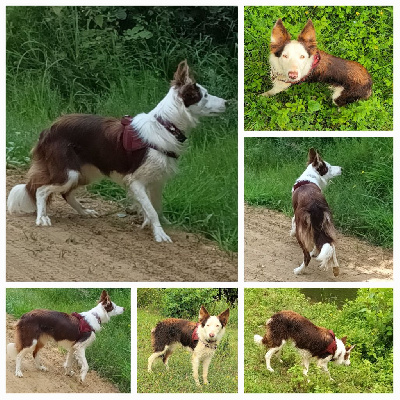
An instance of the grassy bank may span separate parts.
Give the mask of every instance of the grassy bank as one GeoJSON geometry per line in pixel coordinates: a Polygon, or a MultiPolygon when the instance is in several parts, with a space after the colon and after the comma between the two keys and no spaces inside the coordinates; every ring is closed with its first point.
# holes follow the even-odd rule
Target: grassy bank
{"type": "Polygon", "coordinates": [[[244,343],[245,347],[244,368],[244,392],[291,393],[384,393],[393,391],[393,289],[359,289],[357,297],[354,301],[347,301],[340,310],[334,303],[312,303],[297,289],[245,289],[245,314],[244,343]],[[265,323],[276,311],[293,310],[308,318],[317,325],[332,329],[339,338],[347,335],[348,344],[357,344],[351,354],[351,365],[347,367],[330,363],[328,367],[334,381],[330,381],[328,376],[317,368],[315,362],[311,363],[308,375],[309,383],[302,373],[301,358],[296,350],[289,344],[284,347],[282,355],[282,365],[276,358],[272,358],[271,365],[276,372],[272,373],[266,369],[264,356],[266,352],[265,348],[258,346],[253,339],[255,334],[263,336],[265,332],[265,323]]]}
{"type": "MultiPolygon", "coordinates": [[[[109,380],[116,385],[121,392],[131,392],[131,330],[130,289],[107,289],[110,296],[115,303],[125,308],[125,312],[121,315],[113,317],[109,324],[104,325],[102,331],[97,334],[95,342],[87,349],[86,354],[90,368],[94,370],[101,376],[109,380]]],[[[18,318],[23,314],[36,308],[42,308],[55,310],[68,313],[87,311],[96,306],[101,293],[100,289],[10,289],[6,290],[6,312],[18,318]]]]}
{"type": "MultiPolygon", "coordinates": [[[[193,392],[204,393],[236,393],[238,389],[238,312],[236,306],[232,307],[224,300],[214,300],[213,295],[218,289],[160,289],[138,289],[138,319],[137,346],[138,350],[137,359],[137,388],[139,393],[188,393],[193,392]],[[230,315],[225,334],[210,365],[208,377],[209,385],[196,386],[192,375],[191,356],[190,352],[183,348],[178,348],[169,360],[169,371],[159,359],[154,362],[152,375],[147,372],[147,361],[152,352],[150,332],[158,322],[166,318],[166,313],[170,317],[184,318],[194,321],[198,321],[198,311],[203,303],[212,315],[216,315],[230,307],[230,315]]],[[[202,383],[201,372],[201,367],[199,371],[200,380],[202,383]]]]}
{"type": "Polygon", "coordinates": [[[375,244],[391,248],[393,244],[393,140],[388,138],[245,138],[245,201],[250,204],[263,206],[280,211],[292,216],[291,189],[295,181],[304,171],[309,147],[314,147],[320,151],[323,158],[333,165],[340,165],[343,169],[342,176],[334,178],[324,193],[332,210],[335,225],[341,232],[358,236],[375,244]]]}
{"type": "MultiPolygon", "coordinates": [[[[237,85],[237,7],[102,7],[7,7],[7,86],[6,155],[8,168],[28,168],[30,160],[29,152],[38,139],[39,133],[61,114],[77,112],[119,117],[151,111],[165,95],[178,63],[186,58],[197,80],[213,94],[232,101],[232,105],[222,116],[205,119],[189,136],[189,149],[179,160],[180,174],[167,185],[164,197],[164,212],[170,221],[191,232],[199,232],[216,241],[224,249],[237,251],[237,85]]],[[[125,199],[125,191],[109,182],[93,185],[89,190],[107,198],[117,200],[125,199]]]]}
{"type": "Polygon", "coordinates": [[[393,7],[354,7],[280,6],[278,7],[245,7],[244,47],[245,129],[254,131],[263,130],[393,130],[393,7]],[[271,88],[269,60],[269,43],[273,26],[278,18],[282,19],[292,38],[296,39],[310,17],[313,21],[316,31],[319,48],[335,56],[359,62],[370,72],[373,82],[373,93],[370,99],[339,108],[332,104],[331,91],[326,84],[306,83],[292,86],[288,90],[268,98],[259,95],[271,88]]]}

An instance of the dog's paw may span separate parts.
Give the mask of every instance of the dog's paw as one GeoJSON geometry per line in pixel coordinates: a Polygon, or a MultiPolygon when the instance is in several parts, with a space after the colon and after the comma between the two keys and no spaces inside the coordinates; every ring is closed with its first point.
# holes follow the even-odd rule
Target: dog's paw
{"type": "Polygon", "coordinates": [[[15,375],[18,377],[23,377],[22,371],[21,370],[17,370],[19,371],[16,371],[15,375]]]}
{"type": "Polygon", "coordinates": [[[76,373],[72,370],[65,369],[65,375],[70,376],[72,376],[76,373]]]}
{"type": "Polygon", "coordinates": [[[100,215],[94,210],[90,209],[84,209],[82,215],[87,216],[94,218],[96,218],[100,215]]]}
{"type": "Polygon", "coordinates": [[[293,271],[295,275],[299,275],[302,274],[304,267],[303,265],[302,265],[298,267],[293,270],[293,271]]]}
{"type": "Polygon", "coordinates": [[[333,267],[333,273],[336,278],[339,274],[339,267],[333,267]]]}
{"type": "Polygon", "coordinates": [[[267,367],[267,368],[270,372],[274,372],[274,369],[271,367],[267,367]]]}
{"type": "Polygon", "coordinates": [[[47,216],[39,216],[41,217],[37,217],[36,221],[36,225],[39,226],[51,226],[51,221],[49,217],[47,216]]]}
{"type": "Polygon", "coordinates": [[[48,368],[42,365],[39,367],[40,372],[41,371],[45,371],[44,372],[48,371],[48,368]]]}
{"type": "Polygon", "coordinates": [[[272,92],[271,91],[268,91],[261,94],[261,96],[265,97],[270,97],[274,95],[270,93],[272,92]]]}
{"type": "Polygon", "coordinates": [[[161,227],[156,227],[154,230],[154,237],[157,242],[167,242],[172,243],[172,241],[170,238],[164,231],[161,227]]]}

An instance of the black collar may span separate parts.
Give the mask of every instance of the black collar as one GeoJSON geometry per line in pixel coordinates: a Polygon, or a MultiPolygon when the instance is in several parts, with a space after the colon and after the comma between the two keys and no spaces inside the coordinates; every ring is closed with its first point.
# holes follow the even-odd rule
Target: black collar
{"type": "Polygon", "coordinates": [[[161,116],[156,116],[156,120],[168,131],[181,143],[185,142],[186,138],[187,139],[183,131],[176,127],[172,122],[164,120],[161,116]]]}

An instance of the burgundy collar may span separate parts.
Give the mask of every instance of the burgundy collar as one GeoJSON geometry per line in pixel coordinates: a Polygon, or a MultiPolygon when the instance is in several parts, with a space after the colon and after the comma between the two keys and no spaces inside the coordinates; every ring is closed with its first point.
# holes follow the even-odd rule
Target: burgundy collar
{"type": "Polygon", "coordinates": [[[96,313],[92,313],[92,316],[93,314],[96,318],[99,324],[100,326],[101,324],[101,320],[100,316],[96,313]]]}
{"type": "Polygon", "coordinates": [[[324,352],[325,353],[329,353],[333,355],[334,355],[337,349],[337,344],[335,339],[335,335],[333,331],[331,330],[329,330],[329,332],[331,335],[333,339],[332,341],[327,347],[324,352]]]}
{"type": "Polygon", "coordinates": [[[304,185],[310,184],[315,185],[319,190],[320,188],[316,184],[307,180],[303,180],[296,182],[295,185],[294,185],[292,190],[293,192],[300,187],[304,185]]]}
{"type": "Polygon", "coordinates": [[[299,84],[303,83],[310,75],[319,63],[321,58],[320,53],[318,52],[314,54],[312,65],[308,73],[301,79],[295,82],[287,81],[284,82],[286,83],[291,83],[292,85],[299,84]]]}
{"type": "Polygon", "coordinates": [[[178,159],[179,156],[174,152],[169,151],[165,151],[150,143],[145,142],[138,133],[133,127],[131,123],[133,119],[131,116],[125,115],[121,120],[121,124],[123,125],[122,140],[123,146],[126,151],[131,152],[147,148],[151,148],[164,154],[169,157],[173,158],[178,159]]]}
{"type": "Polygon", "coordinates": [[[74,312],[71,315],[78,319],[79,323],[79,330],[80,334],[81,334],[94,331],[94,330],[91,326],[81,314],[74,312]]]}
{"type": "Polygon", "coordinates": [[[164,120],[161,116],[156,116],[156,120],[181,143],[185,142],[186,138],[187,139],[183,132],[172,123],[172,122],[164,120]]]}

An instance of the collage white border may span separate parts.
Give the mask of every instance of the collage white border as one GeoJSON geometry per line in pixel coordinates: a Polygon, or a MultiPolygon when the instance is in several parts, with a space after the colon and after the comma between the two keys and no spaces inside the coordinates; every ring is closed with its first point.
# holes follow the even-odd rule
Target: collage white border
{"type": "MultiPolygon", "coordinates": [[[[315,5],[320,6],[327,5],[338,6],[349,5],[368,6],[379,5],[377,1],[364,0],[340,1],[335,0],[327,1],[314,0],[314,4],[308,1],[283,0],[278,4],[272,0],[247,1],[241,0],[218,0],[217,5],[210,1],[200,0],[194,1],[172,0],[130,0],[132,1],[120,0],[117,5],[124,6],[188,6],[211,5],[237,6],[239,19],[238,30],[238,69],[239,73],[238,96],[238,125],[239,129],[238,156],[238,197],[239,217],[238,222],[239,242],[238,251],[239,279],[238,283],[232,282],[195,283],[133,282],[86,282],[78,283],[58,282],[54,283],[44,282],[32,283],[6,282],[5,223],[5,207],[0,207],[0,264],[1,268],[0,289],[0,299],[5,299],[5,287],[14,288],[35,287],[39,288],[54,287],[92,287],[97,288],[112,287],[131,288],[132,308],[131,388],[132,393],[111,394],[107,393],[95,394],[80,393],[74,394],[35,393],[28,395],[30,399],[46,399],[65,400],[75,396],[95,399],[127,398],[133,395],[142,398],[184,399],[189,395],[196,400],[202,397],[219,399],[238,398],[262,398],[266,396],[281,399],[286,398],[308,399],[311,394],[264,394],[243,394],[244,385],[243,378],[244,359],[243,344],[244,309],[243,304],[244,288],[259,287],[277,288],[304,287],[320,287],[322,283],[308,282],[271,282],[264,283],[244,282],[244,257],[243,252],[244,240],[244,171],[243,166],[244,154],[243,137],[259,136],[263,137],[322,136],[361,136],[361,132],[243,132],[244,118],[243,112],[244,94],[243,6],[267,6],[288,5],[296,6],[315,5]],[[147,287],[239,287],[239,326],[238,393],[203,394],[199,393],[187,394],[136,394],[137,349],[136,336],[137,327],[136,312],[136,288],[147,287]]],[[[17,0],[13,1],[5,0],[0,9],[1,32],[1,60],[0,67],[3,80],[1,102],[2,139],[0,143],[0,155],[2,163],[5,167],[5,102],[5,49],[6,45],[5,30],[5,6],[83,5],[111,5],[112,1],[39,0],[35,1],[17,0]]],[[[3,304],[0,313],[0,352],[0,397],[9,400],[27,400],[27,394],[16,394],[6,393],[5,376],[5,350],[6,346],[5,329],[5,305],[3,304]]],[[[397,182],[400,170],[400,139],[394,134],[400,128],[397,117],[399,96],[394,92],[394,128],[393,132],[363,132],[363,136],[386,136],[394,138],[394,182],[397,182]]],[[[358,396],[380,399],[399,398],[400,392],[397,380],[400,376],[400,359],[394,356],[394,394],[322,394],[328,398],[350,399],[358,396]]],[[[398,272],[394,269],[394,282],[349,282],[337,284],[333,282],[323,282],[322,287],[391,287],[398,286],[398,272]]],[[[399,63],[399,43],[400,23],[394,23],[394,73],[399,63]]],[[[394,354],[399,354],[398,337],[400,333],[399,315],[394,322],[394,354]]],[[[394,221],[399,221],[400,212],[397,208],[400,188],[394,185],[394,221]]],[[[6,198],[5,185],[5,168],[0,173],[1,179],[0,192],[4,200],[6,198]]],[[[393,0],[386,0],[383,6],[394,6],[394,15],[398,17],[400,5],[393,0]]],[[[400,299],[397,287],[394,291],[394,310],[398,312],[400,299]]],[[[397,224],[394,229],[394,243],[398,243],[399,230],[397,224]]],[[[394,74],[394,89],[398,88],[399,81],[398,74],[394,74]]],[[[397,262],[397,251],[394,247],[394,258],[397,262]]]]}

